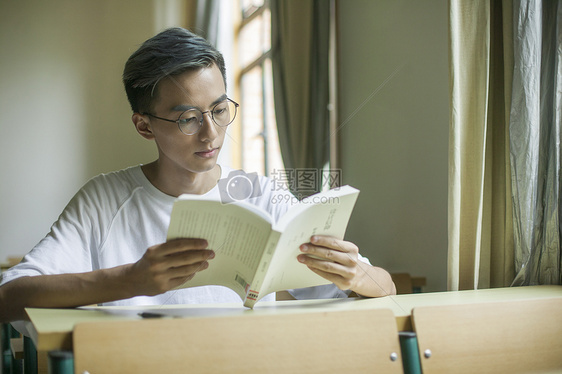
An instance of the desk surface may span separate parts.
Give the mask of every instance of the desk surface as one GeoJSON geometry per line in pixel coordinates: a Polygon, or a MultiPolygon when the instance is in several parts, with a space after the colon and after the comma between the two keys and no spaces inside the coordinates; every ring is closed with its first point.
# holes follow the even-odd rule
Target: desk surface
{"type": "Polygon", "coordinates": [[[562,297],[562,286],[530,286],[526,287],[500,288],[466,291],[458,291],[401,295],[370,299],[341,299],[259,302],[253,310],[243,307],[242,303],[183,305],[116,307],[94,307],[74,309],[50,309],[30,308],[26,309],[30,319],[27,327],[38,351],[47,351],[57,349],[72,349],[72,330],[77,323],[97,321],[143,319],[138,313],[147,312],[171,318],[209,318],[274,314],[325,312],[348,310],[389,309],[393,311],[400,331],[411,330],[410,316],[413,309],[417,307],[476,303],[562,297]]]}

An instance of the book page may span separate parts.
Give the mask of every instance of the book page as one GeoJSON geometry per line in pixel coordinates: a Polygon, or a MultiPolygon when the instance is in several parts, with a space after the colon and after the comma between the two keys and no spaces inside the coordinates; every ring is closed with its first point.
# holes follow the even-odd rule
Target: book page
{"type": "Polygon", "coordinates": [[[168,233],[168,239],[181,238],[202,238],[207,240],[209,244],[208,248],[214,250],[216,254],[215,258],[209,261],[209,268],[197,273],[194,278],[186,282],[178,288],[192,287],[204,285],[220,285],[228,287],[237,292],[243,300],[257,269],[271,231],[271,223],[266,219],[267,213],[259,211],[257,207],[239,203],[225,204],[218,201],[213,201],[197,199],[183,199],[175,201],[168,233]]]}
{"type": "Polygon", "coordinates": [[[312,235],[330,235],[341,239],[344,237],[348,222],[359,193],[357,189],[345,185],[337,190],[327,191],[313,196],[307,201],[303,201],[293,207],[279,220],[278,224],[274,227],[276,231],[281,231],[281,235],[267,275],[260,292],[265,294],[276,291],[314,286],[331,283],[325,279],[311,271],[307,266],[298,262],[297,256],[302,253],[299,248],[301,244],[309,242],[312,235]]]}

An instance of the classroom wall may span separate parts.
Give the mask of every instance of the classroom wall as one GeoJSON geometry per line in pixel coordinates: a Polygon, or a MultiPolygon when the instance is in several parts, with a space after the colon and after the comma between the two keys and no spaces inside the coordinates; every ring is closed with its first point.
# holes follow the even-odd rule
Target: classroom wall
{"type": "Polygon", "coordinates": [[[0,263],[8,256],[21,256],[28,252],[48,231],[52,223],[78,188],[94,175],[155,159],[156,153],[152,143],[141,138],[135,131],[131,121],[131,113],[121,82],[122,69],[127,58],[143,41],[161,29],[182,22],[183,0],[122,0],[118,1],[106,0],[21,0],[0,2],[0,147],[0,189],[0,263]]]}
{"type": "Polygon", "coordinates": [[[373,262],[393,272],[407,272],[414,276],[424,276],[428,279],[424,291],[442,291],[446,289],[447,259],[448,93],[448,17],[446,0],[354,0],[338,2],[339,52],[339,78],[341,167],[344,182],[360,189],[361,193],[348,229],[348,235],[373,262]]]}

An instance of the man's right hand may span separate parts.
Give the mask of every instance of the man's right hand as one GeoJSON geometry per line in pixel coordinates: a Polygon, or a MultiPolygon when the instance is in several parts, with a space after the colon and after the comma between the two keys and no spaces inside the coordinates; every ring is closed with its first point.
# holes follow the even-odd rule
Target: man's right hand
{"type": "Polygon", "coordinates": [[[181,285],[185,282],[193,278],[197,272],[207,269],[209,265],[208,260],[215,258],[214,250],[207,249],[208,244],[206,240],[202,239],[176,239],[148,248],[142,258],[131,266],[129,275],[133,282],[133,286],[139,294],[151,296],[163,293],[181,285]]]}

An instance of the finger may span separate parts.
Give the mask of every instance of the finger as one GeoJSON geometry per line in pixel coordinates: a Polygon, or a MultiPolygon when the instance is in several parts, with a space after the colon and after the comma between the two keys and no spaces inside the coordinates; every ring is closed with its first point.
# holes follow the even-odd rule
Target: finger
{"type": "Polygon", "coordinates": [[[312,270],[316,270],[335,275],[347,279],[351,279],[355,277],[357,273],[357,266],[346,266],[336,262],[321,260],[310,257],[306,255],[298,255],[298,261],[308,266],[312,270]]]}
{"type": "Polygon", "coordinates": [[[311,242],[310,243],[317,246],[321,246],[334,249],[343,252],[353,252],[358,253],[358,247],[353,243],[330,236],[322,235],[315,235],[310,238],[311,242]]]}
{"type": "Polygon", "coordinates": [[[215,258],[215,252],[212,250],[185,250],[187,251],[178,252],[171,254],[167,256],[163,259],[164,263],[170,268],[180,267],[188,265],[200,263],[215,258]]]}
{"type": "Polygon", "coordinates": [[[319,269],[309,267],[311,271],[312,271],[326,279],[336,285],[339,289],[343,290],[347,290],[353,288],[353,284],[352,280],[341,276],[341,275],[323,271],[319,269]]]}
{"type": "Polygon", "coordinates": [[[189,265],[174,267],[165,270],[154,274],[152,276],[153,283],[156,290],[156,294],[168,291],[183,284],[194,277],[196,273],[204,270],[209,267],[209,263],[206,261],[189,265]]]}
{"type": "Polygon", "coordinates": [[[204,239],[181,238],[171,240],[159,245],[149,248],[153,252],[152,254],[156,256],[167,256],[175,253],[184,251],[189,250],[197,250],[206,249],[208,246],[208,242],[204,239]]]}
{"type": "Polygon", "coordinates": [[[201,249],[205,249],[209,246],[207,240],[200,238],[180,238],[176,239],[173,239],[166,242],[165,245],[167,251],[174,252],[185,250],[201,249]]]}
{"type": "Polygon", "coordinates": [[[208,268],[210,264],[206,261],[198,263],[179,267],[171,268],[167,273],[170,279],[183,278],[193,275],[208,268]]]}
{"type": "Polygon", "coordinates": [[[300,246],[301,253],[302,252],[309,256],[309,257],[323,259],[321,260],[336,262],[346,266],[354,266],[357,262],[358,258],[356,253],[350,252],[343,252],[333,249],[324,247],[320,247],[315,245],[309,244],[304,244],[300,246]]]}
{"type": "Polygon", "coordinates": [[[209,267],[209,263],[205,261],[205,262],[170,269],[166,274],[167,278],[168,289],[171,289],[177,287],[194,278],[197,273],[206,269],[209,267]]]}

